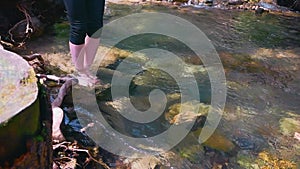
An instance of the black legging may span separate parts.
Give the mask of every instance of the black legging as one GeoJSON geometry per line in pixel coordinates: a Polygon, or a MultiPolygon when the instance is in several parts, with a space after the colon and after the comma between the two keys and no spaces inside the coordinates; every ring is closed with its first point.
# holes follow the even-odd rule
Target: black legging
{"type": "Polygon", "coordinates": [[[67,12],[68,19],[70,23],[70,41],[74,44],[79,45],[84,43],[85,36],[87,35],[90,37],[98,30],[103,27],[103,16],[104,10],[105,0],[64,0],[64,2],[67,12]]]}

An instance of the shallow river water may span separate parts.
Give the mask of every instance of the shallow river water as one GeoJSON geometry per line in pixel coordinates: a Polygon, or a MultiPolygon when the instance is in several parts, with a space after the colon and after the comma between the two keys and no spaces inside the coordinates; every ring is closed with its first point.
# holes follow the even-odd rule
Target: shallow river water
{"type": "MultiPolygon", "coordinates": [[[[216,9],[176,8],[157,5],[122,5],[110,4],[104,21],[108,23],[116,19],[134,13],[159,12],[171,14],[187,20],[198,27],[208,38],[215,48],[222,63],[226,79],[226,102],[222,117],[215,132],[212,137],[202,144],[197,143],[197,139],[205,120],[200,120],[199,124],[179,144],[168,151],[153,157],[148,157],[148,162],[128,159],[134,167],[141,166],[184,169],[182,168],[296,168],[300,166],[300,141],[296,136],[300,131],[300,16],[293,16],[282,13],[265,13],[258,15],[251,11],[233,11],[216,9]]],[[[95,100],[88,97],[77,98],[78,103],[75,107],[77,114],[85,125],[92,122],[96,124],[90,129],[92,135],[97,132],[101,133],[102,144],[114,146],[113,141],[120,144],[113,149],[121,154],[127,154],[121,151],[130,151],[140,153],[158,152],[159,146],[170,143],[167,139],[157,145],[153,138],[168,129],[173,125],[180,125],[195,118],[194,115],[179,115],[180,108],[185,107],[189,110],[196,109],[200,117],[206,116],[211,103],[211,82],[206,68],[199,57],[194,54],[189,47],[173,38],[151,33],[131,37],[115,46],[102,65],[97,74],[104,83],[111,85],[112,76],[131,78],[130,85],[116,84],[117,88],[127,91],[131,97],[126,97],[120,94],[112,97],[112,88],[97,88],[93,91],[83,89],[79,91],[97,95],[95,100]],[[153,107],[149,113],[154,113],[165,100],[165,105],[161,114],[153,121],[142,123],[137,123],[125,118],[117,112],[122,111],[131,116],[136,111],[145,111],[153,107]],[[131,54],[144,48],[158,48],[172,52],[186,63],[181,65],[162,55],[153,59],[144,53],[131,54]],[[106,125],[102,123],[97,114],[99,110],[110,126],[127,137],[144,138],[145,145],[138,145],[119,137],[108,130],[106,125]],[[155,89],[160,89],[165,95],[161,98],[161,93],[150,93],[162,100],[153,100],[151,105],[148,94],[155,89]],[[162,65],[158,63],[164,63],[164,70],[170,69],[180,75],[175,77],[164,71],[158,70],[162,65]],[[192,85],[190,75],[194,76],[197,87],[195,91],[188,87],[182,89],[182,87],[192,85]],[[92,106],[91,102],[96,102],[99,108],[96,112],[90,111],[86,107],[92,106]],[[183,99],[180,95],[183,90],[191,93],[185,102],[181,103],[183,99]],[[124,66],[126,71],[114,73],[120,65],[124,66]],[[200,99],[193,99],[195,92],[200,94],[200,99]],[[147,69],[150,65],[157,68],[147,69]],[[179,80],[183,85],[177,84],[179,80]],[[133,104],[133,108],[127,105],[133,104]]],[[[81,127],[75,117],[69,115],[65,117],[66,133],[72,135],[68,128],[72,128],[79,133],[81,127]]],[[[85,140],[82,136],[82,143],[89,144],[89,139],[85,140]]],[[[104,49],[111,46],[101,46],[98,51],[104,49]]],[[[166,138],[171,140],[175,136],[171,134],[166,138]]],[[[105,37],[115,37],[113,32],[105,37]]],[[[84,93],[81,93],[77,96],[89,96],[84,93]]],[[[207,119],[207,125],[213,124],[207,119]]],[[[134,24],[131,29],[136,29],[134,24]]]]}

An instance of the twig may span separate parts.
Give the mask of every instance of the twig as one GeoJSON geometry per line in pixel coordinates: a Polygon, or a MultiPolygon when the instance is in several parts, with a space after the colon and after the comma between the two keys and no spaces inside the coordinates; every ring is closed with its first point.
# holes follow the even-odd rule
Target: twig
{"type": "Polygon", "coordinates": [[[68,76],[66,77],[60,77],[53,75],[37,74],[36,73],[36,77],[40,79],[44,79],[53,81],[59,83],[63,83],[69,80],[74,80],[72,81],[77,82],[76,79],[68,76]]]}
{"type": "Polygon", "coordinates": [[[94,123],[89,123],[89,124],[81,129],[80,128],[80,132],[84,133],[84,131],[85,133],[87,129],[93,127],[94,125],[94,123]]]}
{"type": "Polygon", "coordinates": [[[110,169],[110,168],[107,164],[102,161],[102,159],[96,160],[98,159],[96,159],[90,154],[88,150],[75,148],[69,147],[69,150],[74,151],[80,152],[84,152],[87,153],[90,158],[94,161],[101,165],[106,169],[110,169]]]}
{"type": "MultiPolygon", "coordinates": [[[[70,142],[65,142],[67,141],[54,145],[56,146],[53,146],[53,150],[58,149],[56,148],[62,147],[66,150],[69,150],[73,152],[84,152],[88,155],[90,159],[97,163],[101,165],[106,169],[110,169],[110,167],[100,159],[98,160],[93,157],[89,152],[87,149],[73,148],[74,144],[70,144],[70,142]],[[68,144],[66,145],[63,144],[68,144]]],[[[63,158],[56,158],[58,159],[53,159],[55,160],[59,160],[63,158]]],[[[66,159],[70,159],[70,157],[65,157],[66,159]]]]}
{"type": "Polygon", "coordinates": [[[5,41],[1,39],[1,35],[0,38],[0,44],[1,44],[7,47],[12,48],[15,46],[11,43],[5,41]]]}
{"type": "Polygon", "coordinates": [[[25,32],[24,32],[26,36],[25,37],[22,41],[22,42],[19,43],[18,47],[22,47],[25,43],[25,42],[29,37],[32,32],[33,34],[34,29],[32,27],[31,29],[32,23],[32,21],[30,16],[27,11],[25,7],[24,7],[19,3],[18,2],[17,7],[20,11],[24,13],[25,17],[26,18],[22,20],[17,23],[11,28],[9,29],[8,33],[10,37],[10,40],[15,43],[16,42],[13,37],[12,31],[15,30],[16,30],[17,26],[21,25],[24,22],[26,22],[26,27],[25,32]]]}
{"type": "Polygon", "coordinates": [[[81,166],[80,167],[82,166],[78,164],[76,159],[75,158],[67,157],[59,157],[61,158],[56,158],[52,160],[57,164],[58,163],[60,163],[57,165],[61,166],[63,165],[63,169],[72,169],[77,166],[81,166]],[[61,161],[63,160],[70,160],[67,162],[64,163],[66,164],[60,164],[61,163],[63,162],[59,162],[57,161],[61,161]]]}
{"type": "Polygon", "coordinates": [[[41,55],[42,54],[36,53],[31,55],[21,56],[27,61],[31,61],[35,59],[37,59],[41,62],[44,62],[44,60],[41,55]]]}
{"type": "Polygon", "coordinates": [[[63,141],[65,142],[63,142],[56,144],[53,145],[53,150],[54,150],[62,146],[64,146],[64,148],[67,148],[67,146],[62,145],[65,144],[71,144],[71,142],[63,141]]]}
{"type": "Polygon", "coordinates": [[[28,36],[29,38],[29,34],[32,33],[33,33],[33,28],[30,27],[31,24],[32,26],[32,21],[30,16],[26,10],[26,8],[19,3],[18,5],[17,3],[17,8],[22,12],[24,13],[26,20],[26,29],[25,31],[26,37],[23,41],[23,43],[28,36]]]}
{"type": "Polygon", "coordinates": [[[72,161],[73,159],[74,158],[63,156],[65,157],[54,158],[53,161],[57,161],[65,159],[72,161]]]}

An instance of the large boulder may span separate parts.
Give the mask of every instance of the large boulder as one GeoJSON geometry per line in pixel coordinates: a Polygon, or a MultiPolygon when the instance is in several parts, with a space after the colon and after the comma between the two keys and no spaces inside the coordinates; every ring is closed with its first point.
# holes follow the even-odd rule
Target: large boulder
{"type": "Polygon", "coordinates": [[[49,107],[47,110],[47,97],[39,91],[34,71],[32,67],[21,57],[15,53],[5,50],[0,45],[0,117],[0,167],[26,168],[48,168],[52,167],[52,162],[51,129],[51,114],[49,107]]]}

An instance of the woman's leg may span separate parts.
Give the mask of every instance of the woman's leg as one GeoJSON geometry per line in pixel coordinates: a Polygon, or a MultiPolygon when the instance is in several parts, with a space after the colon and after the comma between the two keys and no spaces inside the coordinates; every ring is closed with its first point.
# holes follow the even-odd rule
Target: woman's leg
{"type": "Polygon", "coordinates": [[[89,70],[91,66],[92,65],[95,58],[96,53],[100,43],[100,38],[94,38],[87,36],[86,35],[85,42],[85,48],[84,53],[85,55],[84,60],[85,58],[84,63],[84,68],[87,72],[88,74],[89,72],[89,70]]]}
{"type": "Polygon", "coordinates": [[[87,26],[87,35],[85,39],[85,59],[84,66],[86,70],[90,70],[89,69],[93,62],[98,48],[99,47],[101,31],[100,29],[103,27],[103,16],[104,10],[105,0],[89,0],[86,2],[87,12],[87,19],[88,17],[87,26]]]}
{"type": "Polygon", "coordinates": [[[86,4],[86,0],[64,0],[65,5],[67,12],[67,16],[70,23],[70,37],[69,46],[72,59],[72,61],[77,71],[79,71],[79,72],[84,70],[84,48],[85,38],[87,31],[87,17],[86,4]]]}

